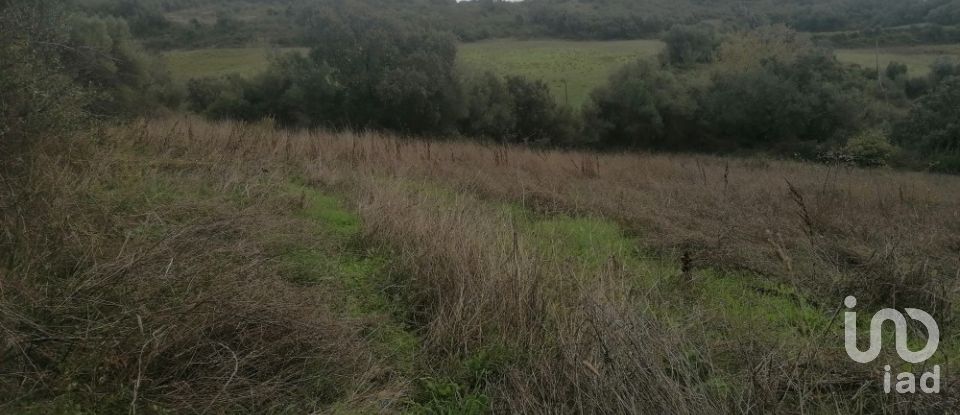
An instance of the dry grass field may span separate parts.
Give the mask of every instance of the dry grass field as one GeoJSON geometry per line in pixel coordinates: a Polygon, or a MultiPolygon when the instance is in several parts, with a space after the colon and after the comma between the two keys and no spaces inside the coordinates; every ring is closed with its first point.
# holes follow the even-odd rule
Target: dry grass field
{"type": "Polygon", "coordinates": [[[760,159],[543,150],[466,142],[414,140],[385,135],[274,130],[271,124],[213,123],[182,115],[105,128],[88,137],[50,139],[6,172],[1,196],[5,232],[0,247],[30,261],[0,266],[4,276],[0,294],[0,355],[18,370],[0,375],[0,396],[21,396],[0,403],[18,413],[68,412],[91,401],[106,411],[267,412],[582,413],[892,413],[941,412],[956,408],[958,341],[953,305],[960,294],[960,181],[957,177],[760,159]],[[871,365],[856,364],[844,354],[840,313],[846,295],[857,295],[861,312],[889,306],[923,308],[938,318],[943,340],[934,361],[944,367],[941,395],[885,395],[877,381],[894,348],[871,365]]]}

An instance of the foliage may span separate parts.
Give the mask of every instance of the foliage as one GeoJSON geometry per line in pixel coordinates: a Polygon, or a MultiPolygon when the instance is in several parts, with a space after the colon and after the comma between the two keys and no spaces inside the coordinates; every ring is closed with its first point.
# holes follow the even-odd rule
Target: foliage
{"type": "Polygon", "coordinates": [[[150,46],[165,49],[180,47],[238,46],[258,40],[290,46],[307,44],[310,17],[316,10],[343,7],[363,7],[374,10],[380,17],[412,22],[451,32],[464,41],[498,38],[521,38],[548,37],[598,40],[652,38],[674,26],[712,20],[732,27],[747,28],[771,24],[786,24],[798,30],[829,33],[822,36],[838,44],[860,45],[872,39],[867,32],[878,27],[886,27],[884,36],[891,39],[903,38],[941,43],[960,34],[956,27],[930,23],[956,24],[957,1],[953,0],[912,1],[892,0],[858,0],[741,2],[734,0],[529,0],[518,2],[491,0],[458,1],[450,0],[344,0],[320,2],[307,0],[73,0],[87,10],[122,17],[130,21],[132,30],[150,46]],[[909,30],[899,26],[913,25],[909,30]]]}
{"type": "Polygon", "coordinates": [[[16,142],[48,132],[74,129],[95,117],[130,116],[150,111],[161,105],[175,106],[179,99],[178,91],[171,84],[162,66],[145,56],[131,36],[124,21],[116,18],[101,18],[69,13],[61,4],[42,0],[0,1],[0,28],[4,34],[0,42],[0,60],[4,69],[0,73],[0,109],[2,142],[16,142]]]}
{"type": "Polygon", "coordinates": [[[464,93],[466,108],[466,114],[462,121],[461,131],[469,136],[482,137],[508,137],[514,134],[518,116],[523,116],[517,113],[513,95],[501,78],[491,72],[485,72],[480,75],[469,79],[465,82],[464,93]]]}
{"type": "Polygon", "coordinates": [[[558,105],[545,83],[514,76],[505,79],[489,74],[466,79],[455,70],[456,48],[452,38],[436,31],[383,19],[365,11],[345,9],[320,9],[312,18],[310,35],[315,44],[308,56],[295,53],[277,57],[267,73],[248,79],[234,76],[188,82],[190,108],[212,117],[251,120],[270,117],[284,125],[323,126],[338,129],[383,129],[402,133],[451,135],[457,132],[509,142],[565,143],[571,141],[578,128],[571,110],[558,105]]]}
{"type": "Polygon", "coordinates": [[[572,112],[568,106],[559,106],[551,95],[546,84],[541,81],[530,81],[523,77],[509,76],[506,80],[506,88],[512,98],[515,123],[512,134],[517,140],[525,142],[551,142],[555,144],[569,144],[576,131],[577,127],[573,120],[572,112]]]}
{"type": "Polygon", "coordinates": [[[933,23],[920,23],[903,26],[880,28],[874,27],[860,30],[836,32],[819,34],[815,36],[816,40],[830,44],[836,47],[857,48],[874,48],[878,43],[884,45],[910,45],[933,44],[946,44],[960,42],[960,27],[955,20],[944,25],[933,23]]]}
{"type": "Polygon", "coordinates": [[[869,167],[885,166],[895,154],[897,150],[890,142],[884,131],[878,129],[862,131],[849,139],[842,149],[843,154],[850,157],[858,166],[869,167]]]}
{"type": "Polygon", "coordinates": [[[64,54],[63,61],[70,74],[77,82],[93,90],[95,99],[89,108],[94,113],[100,115],[131,115],[145,113],[160,104],[175,106],[179,100],[178,92],[172,88],[169,74],[156,58],[148,57],[133,39],[125,21],[111,17],[92,17],[81,15],[73,15],[64,23],[68,30],[67,42],[73,53],[64,54]]]}
{"type": "Polygon", "coordinates": [[[903,147],[916,150],[936,161],[941,160],[954,160],[960,158],[960,77],[951,77],[938,84],[929,94],[919,99],[905,120],[896,126],[894,134],[894,142],[903,147]]]}
{"type": "Polygon", "coordinates": [[[87,102],[87,97],[66,73],[61,58],[67,37],[57,29],[64,21],[63,11],[48,2],[34,1],[15,2],[0,1],[0,57],[0,141],[0,146],[13,146],[21,144],[27,139],[47,132],[69,130],[87,118],[81,109],[87,102]]]}
{"type": "Polygon", "coordinates": [[[717,52],[717,64],[712,67],[719,71],[736,72],[755,69],[767,63],[775,61],[784,64],[790,64],[806,54],[811,53],[814,49],[813,43],[808,36],[790,29],[785,25],[780,24],[760,27],[750,30],[741,30],[730,33],[725,36],[717,52]]]}
{"type": "Polygon", "coordinates": [[[335,128],[381,128],[410,133],[447,132],[459,115],[457,86],[454,74],[455,46],[451,38],[435,31],[379,19],[374,16],[345,12],[314,15],[311,36],[315,46],[307,57],[296,54],[290,54],[276,60],[268,72],[251,80],[232,78],[191,82],[191,106],[195,109],[216,117],[231,116],[246,119],[270,116],[286,124],[324,125],[335,128]]]}
{"type": "Polygon", "coordinates": [[[606,147],[636,147],[656,149],[682,149],[680,141],[692,137],[689,133],[695,123],[695,104],[690,93],[674,74],[649,61],[636,61],[612,75],[608,84],[596,90],[584,109],[585,133],[590,134],[591,141],[606,147]]]}
{"type": "Polygon", "coordinates": [[[712,133],[733,148],[777,149],[789,151],[799,151],[796,145],[822,144],[838,140],[846,132],[856,131],[868,115],[864,113],[866,98],[864,94],[865,82],[855,74],[838,65],[831,57],[814,53],[789,64],[771,61],[752,71],[736,73],[723,73],[716,75],[710,88],[703,99],[704,118],[710,123],[712,133]]]}
{"type": "Polygon", "coordinates": [[[708,63],[714,60],[717,50],[720,45],[720,38],[713,27],[705,24],[690,26],[677,25],[671,28],[664,37],[666,45],[665,57],[672,65],[687,66],[703,63],[708,63]]]}
{"type": "Polygon", "coordinates": [[[903,77],[907,75],[908,71],[907,65],[903,63],[892,61],[887,66],[885,72],[886,77],[892,80],[896,80],[903,77]]]}
{"type": "Polygon", "coordinates": [[[640,147],[650,149],[713,151],[769,151],[788,154],[799,153],[812,156],[822,149],[840,145],[846,136],[856,133],[889,112],[883,105],[872,105],[870,85],[861,73],[839,64],[826,52],[815,49],[809,41],[781,27],[769,27],[741,36],[729,36],[720,47],[717,61],[709,65],[690,68],[662,67],[646,62],[632,64],[612,76],[608,84],[596,90],[584,110],[585,132],[601,145],[619,147],[640,147]]]}
{"type": "Polygon", "coordinates": [[[944,56],[937,59],[930,67],[930,72],[931,82],[935,84],[952,77],[956,76],[960,76],[960,63],[954,58],[944,56]]]}

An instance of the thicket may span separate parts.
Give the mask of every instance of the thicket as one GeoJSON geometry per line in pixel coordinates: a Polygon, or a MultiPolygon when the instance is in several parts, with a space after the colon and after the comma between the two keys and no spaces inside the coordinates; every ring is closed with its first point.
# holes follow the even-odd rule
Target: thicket
{"type": "Polygon", "coordinates": [[[156,59],[145,54],[130,32],[124,20],[111,17],[97,17],[71,11],[59,3],[41,0],[7,0],[0,3],[0,61],[3,69],[0,75],[0,117],[0,143],[12,143],[49,131],[70,130],[90,120],[143,114],[165,106],[177,106],[182,94],[156,59]]]}
{"type": "MultiPolygon", "coordinates": [[[[952,93],[942,85],[959,73],[954,63],[944,60],[934,65],[929,76],[912,78],[903,64],[893,63],[879,72],[839,63],[830,50],[816,46],[810,37],[779,25],[723,34],[709,25],[677,26],[668,32],[665,51],[659,60],[630,63],[613,74],[607,83],[596,90],[580,111],[559,104],[543,82],[486,73],[471,73],[456,67],[456,40],[442,30],[397,21],[353,8],[327,8],[310,17],[313,49],[308,55],[277,56],[268,72],[250,79],[235,77],[193,80],[188,85],[188,107],[209,117],[254,120],[270,118],[285,126],[388,130],[406,134],[444,136],[460,135],[499,141],[615,149],[627,148],[668,151],[763,153],[813,160],[842,161],[871,166],[890,164],[919,168],[927,167],[935,154],[926,143],[926,134],[949,134],[902,126],[938,105],[923,96],[952,93]],[[879,136],[886,142],[879,147],[849,144],[848,140],[879,136]]],[[[938,125],[950,125],[949,117],[956,113],[955,106],[943,105],[938,125]]],[[[952,171],[954,163],[944,160],[936,164],[940,170],[952,171]]]]}
{"type": "Polygon", "coordinates": [[[923,168],[929,163],[942,171],[958,171],[954,157],[958,134],[953,127],[960,114],[956,88],[951,88],[960,72],[955,64],[946,60],[934,63],[929,76],[910,78],[905,65],[894,62],[878,73],[839,63],[829,50],[818,48],[808,38],[781,25],[728,34],[719,46],[709,41],[709,33],[701,28],[675,28],[667,38],[666,52],[659,62],[637,62],[621,69],[592,94],[583,111],[585,141],[602,147],[719,152],[761,152],[808,159],[837,160],[872,166],[891,163],[923,168]],[[863,137],[872,137],[867,146],[863,137]]]}
{"type": "Polygon", "coordinates": [[[725,26],[744,29],[773,24],[786,24],[797,30],[815,32],[843,32],[823,35],[839,44],[852,45],[875,39],[877,28],[894,28],[881,31],[884,39],[900,42],[939,42],[957,38],[959,0],[908,1],[894,0],[835,0],[820,2],[770,2],[649,0],[640,2],[629,0],[528,0],[521,2],[482,0],[459,2],[452,0],[340,0],[325,2],[306,0],[156,0],[72,0],[78,5],[97,14],[110,14],[128,20],[134,33],[152,48],[175,48],[238,45],[254,41],[264,41],[277,44],[307,45],[308,17],[316,10],[333,7],[365,7],[375,10],[381,17],[424,22],[453,33],[462,41],[509,37],[553,37],[577,39],[627,39],[656,37],[676,25],[690,25],[709,19],[725,26]],[[172,21],[165,13],[191,7],[222,11],[215,21],[172,21]],[[252,6],[259,9],[258,17],[239,20],[229,14],[231,8],[252,6]],[[915,25],[910,29],[896,28],[906,25],[915,25]]]}
{"type": "MultiPolygon", "coordinates": [[[[417,135],[484,137],[502,142],[706,152],[762,152],[813,159],[818,158],[870,159],[875,154],[847,155],[862,146],[847,145],[849,140],[878,130],[894,149],[884,162],[954,171],[941,143],[935,151],[928,142],[951,143],[953,107],[934,108],[936,102],[948,102],[953,90],[945,86],[960,72],[952,61],[938,62],[927,77],[910,77],[902,64],[893,64],[881,71],[859,69],[838,63],[827,50],[820,49],[807,37],[780,24],[730,32],[717,25],[677,25],[665,33],[666,50],[660,61],[629,64],[613,75],[580,110],[560,105],[541,81],[483,73],[470,73],[456,66],[456,38],[430,15],[411,16],[424,3],[412,1],[379,8],[348,0],[314,6],[297,15],[299,34],[311,47],[310,53],[275,57],[269,71],[253,78],[234,77],[194,80],[186,84],[187,108],[211,117],[250,120],[271,118],[284,126],[387,130],[417,135]],[[943,119],[944,131],[921,128],[921,120],[943,119]]],[[[111,15],[136,16],[144,10],[164,11],[203,3],[199,2],[121,2],[89,0],[82,5],[83,10],[102,10],[101,15],[59,12],[58,22],[43,27],[64,29],[26,30],[27,19],[17,18],[13,1],[5,23],[15,35],[2,41],[11,68],[4,78],[10,98],[4,104],[7,135],[30,128],[31,117],[52,118],[45,106],[63,105],[63,113],[104,116],[139,114],[164,105],[176,107],[182,94],[157,63],[145,55],[132,37],[143,26],[111,15]],[[38,79],[47,79],[35,88],[26,87],[38,79]],[[35,97],[16,96],[29,90],[35,97]],[[50,70],[50,77],[34,76],[50,70]],[[50,99],[62,91],[63,99],[50,99]]],[[[512,5],[476,3],[493,15],[512,5]]],[[[47,120],[47,125],[66,125],[70,122],[47,120]]],[[[458,5],[440,4],[438,10],[458,5]]]]}
{"type": "Polygon", "coordinates": [[[491,74],[464,74],[456,68],[456,41],[446,32],[344,8],[321,10],[309,18],[312,49],[306,56],[295,54],[276,57],[269,71],[250,80],[237,77],[194,80],[188,83],[188,101],[191,109],[214,118],[232,118],[256,120],[268,117],[286,126],[324,127],[335,129],[385,129],[407,134],[466,135],[490,138],[504,142],[570,143],[577,128],[571,110],[556,103],[545,83],[517,77],[502,77],[491,74]]]}

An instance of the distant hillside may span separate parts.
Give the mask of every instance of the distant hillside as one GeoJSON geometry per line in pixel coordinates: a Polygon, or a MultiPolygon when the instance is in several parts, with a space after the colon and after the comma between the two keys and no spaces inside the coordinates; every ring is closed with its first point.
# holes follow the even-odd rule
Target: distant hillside
{"type": "Polygon", "coordinates": [[[528,0],[521,2],[477,0],[458,3],[454,0],[169,0],[73,0],[81,7],[93,12],[120,16],[128,20],[134,33],[156,48],[195,46],[232,46],[260,42],[294,45],[303,43],[302,29],[318,11],[326,9],[360,8],[451,31],[464,41],[509,37],[547,37],[577,39],[629,39],[654,37],[674,24],[686,24],[709,21],[728,26],[741,27],[783,22],[799,31],[820,32],[836,32],[927,23],[950,26],[960,23],[960,0],[528,0]]]}

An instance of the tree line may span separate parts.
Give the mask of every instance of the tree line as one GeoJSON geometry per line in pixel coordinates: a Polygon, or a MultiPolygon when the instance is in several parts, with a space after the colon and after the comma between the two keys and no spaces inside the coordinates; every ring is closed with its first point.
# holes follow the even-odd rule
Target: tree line
{"type": "Polygon", "coordinates": [[[142,51],[124,18],[94,16],[42,0],[5,0],[0,21],[7,36],[0,40],[0,55],[5,66],[1,86],[4,143],[42,128],[71,128],[76,121],[131,116],[164,108],[185,108],[211,117],[250,120],[272,119],[282,126],[386,130],[402,134],[471,138],[532,145],[724,153],[760,153],[872,165],[896,165],[960,173],[959,68],[956,62],[940,61],[924,76],[912,76],[905,65],[894,63],[879,71],[842,64],[807,36],[780,25],[730,31],[719,24],[674,25],[664,36],[667,47],[658,59],[634,62],[618,70],[578,109],[560,105],[541,81],[456,67],[457,37],[440,26],[425,25],[422,21],[397,19],[357,3],[343,2],[302,15],[311,52],[275,56],[269,70],[250,79],[234,76],[190,81],[187,85],[175,85],[157,61],[142,51]]]}
{"type": "Polygon", "coordinates": [[[513,143],[617,149],[727,153],[758,152],[810,160],[825,159],[869,165],[890,164],[959,172],[955,122],[960,106],[948,105],[960,67],[947,59],[936,64],[928,76],[911,77],[905,64],[893,63],[879,72],[839,63],[831,51],[815,45],[808,36],[780,25],[724,33],[708,24],[674,26],[664,37],[666,48],[658,59],[634,62],[616,71],[579,110],[558,104],[543,82],[491,73],[472,73],[456,66],[456,44],[450,33],[363,14],[353,9],[339,9],[311,17],[316,25],[311,34],[316,45],[307,56],[293,54],[276,58],[270,70],[254,78],[231,77],[191,81],[188,86],[188,106],[193,110],[216,118],[271,119],[288,126],[391,130],[406,134],[471,137],[513,143]]]}
{"type": "Polygon", "coordinates": [[[629,39],[657,37],[672,26],[709,20],[720,22],[731,30],[783,24],[799,31],[823,33],[823,37],[842,45],[854,45],[866,38],[880,33],[888,41],[906,43],[922,41],[937,42],[956,38],[960,19],[960,0],[834,0],[813,2],[789,0],[716,0],[527,0],[520,2],[493,0],[454,1],[450,0],[260,0],[253,2],[246,0],[68,0],[93,14],[107,14],[127,19],[133,33],[151,48],[219,47],[243,45],[255,41],[264,41],[272,44],[309,46],[310,17],[319,9],[357,6],[365,7],[386,18],[420,22],[452,33],[461,41],[511,37],[517,38],[546,37],[577,39],[629,39]],[[174,21],[167,17],[170,12],[198,7],[216,11],[214,19],[191,18],[187,21],[174,21]],[[237,18],[232,11],[246,7],[255,10],[254,17],[237,18]]]}
{"type": "Polygon", "coordinates": [[[96,16],[76,12],[59,2],[40,0],[1,0],[0,5],[0,79],[0,146],[6,147],[18,145],[31,136],[58,131],[70,131],[92,121],[127,117],[147,113],[162,107],[176,107],[184,97],[158,59],[145,52],[131,33],[125,19],[109,16],[96,16]]]}

